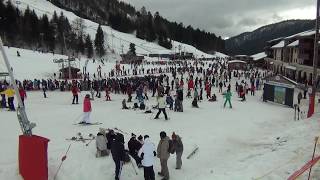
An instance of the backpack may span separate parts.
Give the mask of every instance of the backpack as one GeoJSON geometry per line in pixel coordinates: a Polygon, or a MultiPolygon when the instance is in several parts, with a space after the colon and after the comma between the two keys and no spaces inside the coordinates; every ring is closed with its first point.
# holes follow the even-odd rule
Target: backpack
{"type": "Polygon", "coordinates": [[[175,152],[174,145],[173,146],[173,142],[170,138],[169,143],[169,145],[168,152],[172,154],[176,153],[175,152]]]}

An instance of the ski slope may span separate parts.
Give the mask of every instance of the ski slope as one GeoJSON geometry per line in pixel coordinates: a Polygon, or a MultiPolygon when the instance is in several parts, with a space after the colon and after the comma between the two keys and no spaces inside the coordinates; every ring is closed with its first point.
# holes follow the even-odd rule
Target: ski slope
{"type": "MultiPolygon", "coordinates": [[[[249,180],[253,179],[276,180],[285,179],[297,169],[310,160],[313,151],[314,137],[319,135],[319,113],[312,119],[297,121],[293,120],[293,109],[268,103],[261,102],[261,91],[258,91],[256,96],[247,95],[247,102],[240,102],[236,96],[233,87],[233,95],[232,99],[233,109],[223,109],[223,96],[217,92],[217,88],[213,88],[213,92],[217,94],[218,102],[212,103],[205,101],[199,103],[200,109],[191,108],[191,99],[186,99],[184,103],[185,113],[167,112],[171,120],[153,120],[154,113],[146,115],[139,111],[130,110],[126,111],[121,110],[121,100],[126,97],[122,95],[110,95],[113,101],[107,102],[102,99],[98,99],[93,102],[92,120],[102,122],[104,125],[85,127],[72,125],[80,120],[82,112],[81,102],[86,92],[82,92],[80,96],[80,105],[71,105],[72,92],[48,92],[48,99],[43,99],[41,91],[27,92],[26,107],[27,113],[31,121],[38,124],[33,133],[50,139],[48,151],[49,179],[52,179],[67,148],[71,143],[71,149],[56,180],[85,180],[92,179],[97,180],[114,179],[114,164],[111,157],[96,159],[95,154],[95,147],[94,142],[87,146],[81,142],[70,142],[64,139],[74,137],[79,131],[86,137],[89,133],[96,134],[100,127],[109,128],[117,127],[129,133],[142,134],[148,134],[157,146],[159,139],[159,132],[163,130],[170,135],[174,131],[181,136],[184,144],[183,165],[182,170],[175,170],[175,156],[171,155],[168,163],[171,180],[206,180],[210,179],[235,180],[249,180]],[[194,157],[189,160],[185,159],[196,145],[200,148],[194,157]]],[[[1,110],[0,115],[1,124],[0,129],[1,134],[0,179],[20,180],[21,178],[18,173],[18,137],[21,132],[15,113],[1,110]]],[[[47,77],[45,72],[55,68],[51,62],[46,60],[53,58],[51,54],[41,54],[32,51],[18,49],[22,57],[16,57],[16,48],[5,49],[13,66],[16,77],[42,76],[47,77]]],[[[143,171],[139,169],[139,175],[135,175],[131,165],[127,164],[123,169],[123,180],[143,180],[143,171]]],[[[320,169],[318,165],[314,169],[313,179],[319,177],[320,169]]],[[[150,106],[155,104],[155,97],[146,103],[150,106]]],[[[159,171],[160,165],[157,159],[155,166],[155,172],[159,171]]],[[[125,135],[125,141],[128,142],[130,135],[125,135]]],[[[302,103],[307,104],[306,99],[302,103]]],[[[161,179],[157,175],[155,179],[161,179]]],[[[236,84],[233,79],[232,85],[236,84]]],[[[107,65],[111,67],[111,63],[107,65]]]]}
{"type": "MultiPolygon", "coordinates": [[[[105,34],[105,39],[106,45],[109,49],[109,51],[114,51],[117,55],[128,52],[130,43],[134,43],[136,46],[136,52],[143,55],[150,54],[167,54],[174,53],[174,46],[171,51],[171,49],[166,49],[160,46],[155,43],[150,42],[137,38],[136,38],[134,34],[128,34],[117,31],[108,26],[101,26],[105,34]]],[[[59,16],[61,11],[69,20],[70,24],[74,19],[79,18],[74,13],[61,9],[55,6],[46,0],[12,0],[14,5],[18,1],[20,2],[18,6],[19,9],[24,10],[29,6],[29,8],[35,10],[38,16],[45,14],[47,14],[49,18],[51,18],[55,10],[59,16]]],[[[179,43],[177,44],[181,44],[181,48],[187,52],[194,53],[195,56],[200,57],[227,57],[226,55],[217,52],[216,55],[211,55],[198,50],[192,46],[185,44],[179,43]]],[[[87,27],[86,32],[91,36],[92,40],[95,36],[98,24],[89,20],[83,19],[87,27]]],[[[119,56],[114,55],[116,56],[112,58],[118,58],[119,61],[119,56]]],[[[178,42],[174,42],[175,45],[178,42]]]]}

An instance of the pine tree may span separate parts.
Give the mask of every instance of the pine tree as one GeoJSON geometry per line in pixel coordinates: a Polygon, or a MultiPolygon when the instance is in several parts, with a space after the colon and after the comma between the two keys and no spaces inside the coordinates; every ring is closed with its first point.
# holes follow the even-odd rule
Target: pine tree
{"type": "Polygon", "coordinates": [[[82,36],[78,36],[77,43],[77,53],[79,53],[84,54],[85,48],[85,44],[83,40],[82,36]]]}
{"type": "Polygon", "coordinates": [[[85,45],[87,58],[92,58],[93,56],[93,47],[92,42],[90,36],[91,35],[88,35],[86,36],[85,45]]]}
{"type": "Polygon", "coordinates": [[[104,36],[103,31],[101,27],[101,25],[99,25],[97,30],[94,43],[96,50],[97,55],[100,57],[104,56],[106,52],[104,45],[104,36]]]}

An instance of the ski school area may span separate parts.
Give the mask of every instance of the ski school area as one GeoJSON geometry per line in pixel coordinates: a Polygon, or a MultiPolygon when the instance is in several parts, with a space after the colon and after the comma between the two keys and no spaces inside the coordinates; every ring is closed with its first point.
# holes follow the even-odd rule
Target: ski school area
{"type": "MultiPolygon", "coordinates": [[[[115,69],[115,63],[109,62],[104,64],[89,62],[87,69],[89,75],[84,78],[71,81],[53,78],[57,68],[52,64],[45,64],[39,59],[51,59],[58,55],[40,53],[19,49],[21,57],[17,57],[15,48],[6,49],[15,76],[19,82],[28,119],[37,125],[32,131],[34,135],[45,137],[44,141],[47,147],[42,144],[26,144],[21,132],[16,112],[17,104],[16,98],[8,104],[6,90],[11,89],[9,77],[1,77],[1,94],[7,98],[0,111],[1,133],[0,179],[21,180],[36,176],[59,180],[117,179],[130,180],[152,179],[189,180],[197,179],[201,180],[216,179],[230,180],[239,179],[285,179],[308,178],[310,167],[312,167],[311,180],[320,178],[319,151],[316,138],[319,134],[319,115],[317,109],[314,116],[307,119],[306,114],[308,103],[308,97],[299,99],[300,106],[297,98],[301,91],[291,85],[283,85],[284,80],[277,84],[266,78],[273,75],[270,71],[253,68],[245,71],[229,70],[226,61],[222,60],[198,62],[190,61],[175,63],[149,63],[142,65],[121,65],[127,72],[125,76],[102,77],[115,69]],[[27,157],[23,154],[26,149],[39,153],[34,157],[27,157]],[[24,160],[29,160],[35,158],[27,167],[24,160]],[[100,65],[102,72],[96,72],[100,65]],[[39,62],[39,67],[33,64],[39,62]],[[19,141],[25,143],[19,146],[19,141]]],[[[275,76],[276,81],[280,78],[275,76]]]]}

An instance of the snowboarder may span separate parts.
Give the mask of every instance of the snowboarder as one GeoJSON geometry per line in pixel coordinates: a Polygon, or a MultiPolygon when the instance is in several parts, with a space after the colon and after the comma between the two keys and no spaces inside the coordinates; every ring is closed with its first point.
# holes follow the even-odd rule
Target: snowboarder
{"type": "Polygon", "coordinates": [[[158,110],[159,110],[155,118],[153,119],[159,119],[159,116],[162,111],[165,116],[165,119],[168,120],[168,119],[165,108],[166,108],[166,103],[164,98],[163,95],[160,95],[157,100],[158,104],[157,107],[158,105],[158,110]]]}
{"type": "Polygon", "coordinates": [[[84,113],[82,122],[79,123],[86,124],[90,124],[90,114],[92,110],[90,98],[90,96],[91,95],[87,94],[84,99],[83,104],[83,111],[84,113]]]}
{"type": "Polygon", "coordinates": [[[111,149],[112,157],[114,161],[115,165],[115,180],[120,180],[121,173],[123,164],[124,164],[126,153],[125,154],[124,141],[124,137],[122,134],[118,133],[117,133],[115,137],[115,138],[111,144],[111,149]]]}
{"type": "Polygon", "coordinates": [[[231,99],[232,94],[230,90],[226,90],[228,91],[224,94],[225,99],[226,99],[224,104],[224,108],[226,106],[227,102],[229,103],[229,107],[232,108],[231,99]]]}
{"type": "Polygon", "coordinates": [[[175,132],[173,132],[172,136],[173,148],[173,152],[177,153],[176,154],[176,169],[181,169],[182,163],[182,159],[181,159],[183,152],[183,144],[181,140],[181,137],[180,136],[175,134],[175,132]]]}
{"type": "Polygon", "coordinates": [[[161,171],[157,174],[163,177],[162,180],[169,180],[169,172],[167,164],[167,162],[170,156],[169,147],[169,143],[170,139],[169,138],[164,131],[160,132],[160,140],[157,149],[157,156],[160,160],[161,166],[161,171]]]}
{"type": "Polygon", "coordinates": [[[136,135],[132,133],[131,136],[131,138],[128,143],[129,154],[135,159],[136,163],[139,168],[142,167],[141,162],[141,160],[139,156],[138,157],[138,152],[142,146],[140,142],[136,140],[136,135]]]}
{"type": "Polygon", "coordinates": [[[139,156],[142,160],[142,165],[144,169],[144,179],[147,180],[155,180],[155,176],[153,168],[154,163],[156,154],[155,150],[155,146],[150,140],[148,135],[145,135],[144,138],[144,143],[138,153],[139,156]]]}

